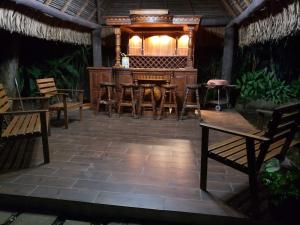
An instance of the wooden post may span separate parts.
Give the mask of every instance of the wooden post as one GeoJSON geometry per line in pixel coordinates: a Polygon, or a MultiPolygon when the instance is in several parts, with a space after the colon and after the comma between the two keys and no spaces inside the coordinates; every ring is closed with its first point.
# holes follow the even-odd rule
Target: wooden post
{"type": "Polygon", "coordinates": [[[193,68],[193,55],[192,57],[193,51],[193,33],[194,27],[190,26],[189,25],[188,30],[189,41],[188,44],[188,49],[187,64],[187,68],[193,68]]]}
{"type": "Polygon", "coordinates": [[[120,27],[116,27],[114,28],[115,36],[115,55],[116,53],[115,59],[115,63],[114,67],[118,67],[117,68],[121,67],[121,60],[120,56],[121,50],[121,31],[120,27]]]}
{"type": "Polygon", "coordinates": [[[101,29],[96,29],[92,31],[92,38],[93,56],[93,66],[96,67],[101,67],[102,65],[102,52],[101,35],[101,29]]]}
{"type": "Polygon", "coordinates": [[[222,75],[222,79],[226,80],[231,81],[232,69],[233,61],[234,49],[236,37],[236,31],[235,27],[239,26],[240,24],[248,18],[255,12],[263,7],[267,0],[253,0],[251,4],[238,16],[235,18],[226,26],[225,33],[224,47],[223,54],[222,75]]]}
{"type": "Polygon", "coordinates": [[[233,64],[233,60],[235,41],[236,37],[235,36],[235,26],[229,26],[231,27],[226,27],[225,32],[224,43],[222,69],[222,79],[224,79],[230,82],[231,80],[232,68],[233,64]]]}

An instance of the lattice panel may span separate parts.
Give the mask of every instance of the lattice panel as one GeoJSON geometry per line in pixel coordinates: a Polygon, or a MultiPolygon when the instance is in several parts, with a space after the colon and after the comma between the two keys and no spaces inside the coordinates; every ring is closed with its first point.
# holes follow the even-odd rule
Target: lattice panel
{"type": "Polygon", "coordinates": [[[131,68],[172,68],[176,69],[181,68],[185,68],[187,65],[187,57],[185,56],[129,56],[130,58],[129,62],[131,68]]]}

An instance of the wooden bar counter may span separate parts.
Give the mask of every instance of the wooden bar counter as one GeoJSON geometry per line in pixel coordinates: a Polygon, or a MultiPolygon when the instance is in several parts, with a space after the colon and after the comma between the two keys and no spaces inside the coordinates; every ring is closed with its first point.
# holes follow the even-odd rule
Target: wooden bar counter
{"type": "Polygon", "coordinates": [[[167,69],[151,68],[147,69],[139,68],[127,68],[129,69],[122,68],[100,67],[88,67],[90,83],[90,96],[92,107],[95,107],[98,95],[98,84],[101,82],[114,82],[118,87],[120,83],[135,83],[137,78],[136,79],[136,74],[143,76],[146,78],[144,82],[155,83],[159,86],[162,83],[168,82],[167,80],[170,76],[170,83],[177,85],[177,90],[178,102],[181,107],[181,105],[183,100],[185,87],[188,84],[197,84],[197,70],[184,68],[185,69],[167,69]]]}

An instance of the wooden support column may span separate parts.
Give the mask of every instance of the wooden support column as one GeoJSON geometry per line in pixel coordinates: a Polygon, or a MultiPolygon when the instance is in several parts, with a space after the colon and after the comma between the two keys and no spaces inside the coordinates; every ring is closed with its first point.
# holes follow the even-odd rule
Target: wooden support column
{"type": "Polygon", "coordinates": [[[193,68],[193,35],[194,27],[190,26],[189,25],[188,30],[189,41],[188,44],[188,49],[187,64],[187,68],[193,68]]]}
{"type": "Polygon", "coordinates": [[[224,79],[230,82],[231,80],[231,78],[233,63],[234,49],[236,37],[235,36],[236,32],[235,30],[235,26],[230,26],[225,29],[224,46],[223,53],[222,72],[222,79],[224,79]]]}
{"type": "Polygon", "coordinates": [[[101,67],[102,65],[102,51],[101,34],[101,29],[96,29],[92,31],[92,38],[93,56],[93,66],[96,67],[101,67]]]}
{"type": "Polygon", "coordinates": [[[237,35],[236,27],[237,27],[248,18],[255,12],[263,7],[267,1],[268,0],[253,0],[251,4],[238,16],[235,18],[226,26],[225,33],[224,47],[223,54],[222,75],[222,79],[227,79],[225,80],[231,81],[233,62],[234,49],[237,35]]]}
{"type": "Polygon", "coordinates": [[[121,67],[121,59],[120,55],[121,51],[121,31],[120,27],[116,27],[114,28],[115,36],[115,55],[116,53],[115,59],[115,63],[114,67],[118,67],[117,68],[121,67]]]}

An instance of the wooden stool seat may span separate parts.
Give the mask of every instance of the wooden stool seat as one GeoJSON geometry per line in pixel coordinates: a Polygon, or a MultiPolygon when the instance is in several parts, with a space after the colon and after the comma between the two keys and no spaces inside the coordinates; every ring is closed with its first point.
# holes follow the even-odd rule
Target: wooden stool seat
{"type": "Polygon", "coordinates": [[[121,83],[120,85],[121,89],[121,93],[120,100],[118,106],[118,113],[120,117],[121,107],[131,107],[132,109],[132,115],[134,116],[136,115],[135,108],[136,103],[135,105],[134,88],[137,86],[131,83],[121,83]],[[129,90],[130,92],[130,99],[128,100],[126,100],[126,91],[129,90]]]}
{"type": "Polygon", "coordinates": [[[137,87],[139,87],[139,98],[138,111],[138,115],[141,116],[142,112],[145,108],[151,108],[152,110],[153,118],[155,118],[155,105],[154,90],[155,84],[141,84],[137,87]],[[147,89],[150,90],[150,100],[148,101],[145,100],[146,95],[145,94],[145,93],[147,89]]]}
{"type": "Polygon", "coordinates": [[[107,106],[108,110],[107,109],[109,117],[111,117],[112,113],[112,108],[116,103],[115,96],[116,98],[116,87],[114,83],[110,82],[101,82],[103,83],[99,83],[99,95],[96,108],[97,112],[98,113],[100,109],[100,105],[102,104],[107,106]]]}
{"type": "Polygon", "coordinates": [[[197,109],[199,118],[201,120],[200,102],[199,91],[199,87],[200,89],[201,85],[196,84],[194,85],[186,85],[185,91],[185,95],[182,109],[180,119],[183,120],[183,117],[186,109],[197,109]],[[190,98],[194,97],[192,95],[194,92],[196,96],[196,102],[188,102],[189,98],[190,98]]]}
{"type": "Polygon", "coordinates": [[[167,84],[163,85],[161,85],[162,89],[162,98],[159,111],[159,115],[158,119],[161,119],[162,114],[164,113],[166,107],[167,108],[169,109],[174,107],[176,115],[178,121],[178,110],[176,96],[176,91],[177,85],[167,84]]]}

